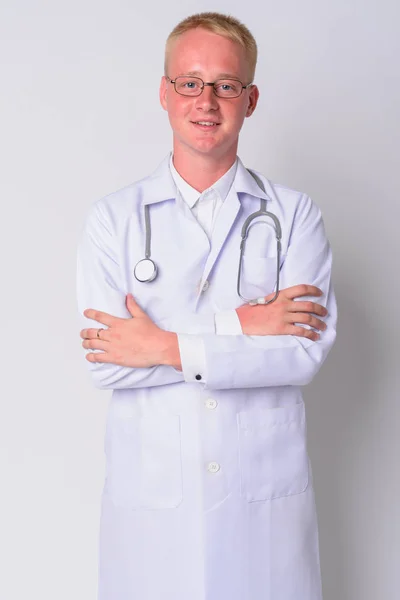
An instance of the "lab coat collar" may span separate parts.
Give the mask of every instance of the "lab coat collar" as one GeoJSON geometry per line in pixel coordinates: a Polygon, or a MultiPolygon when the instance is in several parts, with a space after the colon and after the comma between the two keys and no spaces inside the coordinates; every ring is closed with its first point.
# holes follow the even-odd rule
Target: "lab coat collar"
{"type": "MultiPolygon", "coordinates": [[[[143,200],[143,204],[147,205],[176,198],[176,185],[172,176],[170,168],[170,161],[171,153],[169,153],[160,164],[155,171],[144,180],[146,183],[146,196],[143,200]]],[[[238,156],[235,178],[232,186],[236,193],[245,193],[257,199],[264,198],[268,201],[269,197],[258,185],[251,174],[247,170],[238,156]]]]}
{"type": "MultiPolygon", "coordinates": [[[[233,187],[238,194],[243,193],[252,196],[254,199],[258,199],[262,198],[266,200],[270,200],[270,196],[264,192],[243,164],[238,156],[238,164],[235,178],[233,183],[233,187]]],[[[268,183],[264,182],[264,186],[267,187],[268,183]]],[[[253,170],[254,171],[259,178],[259,174],[253,170]]]]}

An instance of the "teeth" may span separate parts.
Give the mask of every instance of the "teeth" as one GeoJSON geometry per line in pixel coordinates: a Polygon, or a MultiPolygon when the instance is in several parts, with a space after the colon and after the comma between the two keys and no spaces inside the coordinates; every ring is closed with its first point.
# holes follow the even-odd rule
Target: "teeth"
{"type": "Polygon", "coordinates": [[[216,125],[215,123],[211,122],[196,122],[196,124],[205,125],[212,126],[216,125]]]}

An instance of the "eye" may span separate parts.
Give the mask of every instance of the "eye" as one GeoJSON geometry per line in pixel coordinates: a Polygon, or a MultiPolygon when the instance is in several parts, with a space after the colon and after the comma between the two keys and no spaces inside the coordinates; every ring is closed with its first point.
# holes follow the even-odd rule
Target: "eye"
{"type": "Polygon", "coordinates": [[[228,97],[232,97],[240,95],[241,89],[241,83],[234,80],[222,80],[215,83],[215,87],[217,94],[228,97]]]}
{"type": "Polygon", "coordinates": [[[177,78],[178,87],[181,89],[193,90],[197,89],[201,87],[201,82],[194,79],[181,78],[177,78]]]}

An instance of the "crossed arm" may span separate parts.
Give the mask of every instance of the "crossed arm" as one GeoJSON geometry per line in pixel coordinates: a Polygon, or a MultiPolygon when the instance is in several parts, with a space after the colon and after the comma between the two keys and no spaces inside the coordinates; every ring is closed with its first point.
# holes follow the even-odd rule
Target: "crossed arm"
{"type": "Polygon", "coordinates": [[[182,364],[179,348],[180,343],[196,338],[204,348],[206,361],[202,381],[207,389],[223,389],[294,385],[304,385],[310,382],[324,361],[336,337],[336,303],[331,282],[332,257],[319,209],[306,197],[298,208],[286,258],[281,270],[281,291],[276,301],[268,305],[243,305],[236,309],[243,333],[239,335],[216,335],[214,314],[173,315],[168,321],[154,323],[122,286],[117,243],[118,237],[112,218],[100,204],[89,215],[78,251],[78,302],[80,311],[85,318],[81,335],[95,386],[105,389],[114,389],[157,386],[186,381],[196,382],[198,372],[182,364]]]}
{"type": "MultiPolygon", "coordinates": [[[[121,318],[93,309],[86,309],[83,315],[108,328],[85,328],[79,333],[83,339],[82,346],[89,351],[85,358],[90,362],[107,363],[134,368],[146,368],[161,365],[171,366],[180,371],[182,367],[177,334],[158,327],[136,302],[132,295],[126,296],[126,306],[132,318],[121,318]],[[90,351],[95,349],[101,352],[90,352],[90,351]]],[[[314,301],[294,301],[302,296],[321,296],[322,292],[318,287],[307,285],[298,285],[281,291],[276,301],[271,304],[252,306],[245,304],[236,309],[244,335],[295,335],[317,341],[321,335],[313,329],[324,331],[327,325],[319,318],[327,315],[327,309],[314,301]],[[300,324],[305,324],[314,329],[305,328],[300,324]]],[[[273,294],[265,298],[269,300],[273,294]]]]}

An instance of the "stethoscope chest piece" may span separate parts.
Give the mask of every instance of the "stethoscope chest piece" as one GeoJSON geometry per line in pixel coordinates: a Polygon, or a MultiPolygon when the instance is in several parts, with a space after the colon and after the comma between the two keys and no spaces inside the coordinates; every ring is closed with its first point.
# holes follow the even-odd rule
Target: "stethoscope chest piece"
{"type": "Polygon", "coordinates": [[[151,282],[156,278],[157,274],[157,267],[155,263],[149,258],[144,258],[137,263],[134,270],[134,274],[136,279],[140,282],[151,282]]]}

